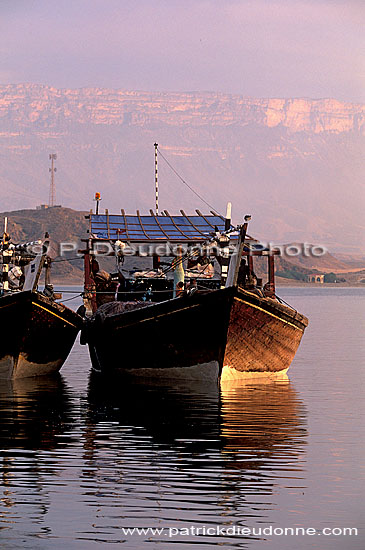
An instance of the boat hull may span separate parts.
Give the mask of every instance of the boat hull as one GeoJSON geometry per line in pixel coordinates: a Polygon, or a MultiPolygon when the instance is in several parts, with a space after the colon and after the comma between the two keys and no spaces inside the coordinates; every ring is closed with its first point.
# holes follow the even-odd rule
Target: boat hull
{"type": "Polygon", "coordinates": [[[230,312],[230,299],[226,292],[219,294],[211,293],[201,296],[179,298],[155,304],[145,308],[118,314],[102,316],[99,311],[89,323],[82,339],[88,342],[92,364],[95,370],[106,371],[122,371],[127,373],[148,376],[152,374],[162,377],[179,377],[184,368],[186,377],[195,378],[200,370],[205,376],[211,365],[215,378],[219,374],[223,359],[230,312]]]}
{"type": "Polygon", "coordinates": [[[263,298],[253,293],[239,289],[234,296],[231,309],[227,339],[223,364],[225,368],[222,376],[226,379],[232,379],[246,378],[248,373],[259,376],[264,373],[270,375],[286,373],[296,353],[308,322],[306,318],[294,310],[271,299],[263,298]]]}
{"type": "Polygon", "coordinates": [[[251,375],[285,373],[294,357],[307,323],[306,318],[293,310],[274,301],[240,289],[231,287],[211,292],[167,301],[137,310],[107,315],[98,312],[88,324],[82,339],[88,342],[92,364],[95,370],[110,372],[117,370],[132,374],[140,374],[148,377],[154,374],[161,377],[205,378],[207,365],[215,365],[210,374],[219,378],[223,374],[225,378],[233,379],[251,375]]]}
{"type": "Polygon", "coordinates": [[[12,379],[51,374],[60,370],[70,351],[82,324],[82,320],[80,316],[65,306],[53,302],[37,292],[25,291],[4,296],[0,300],[0,314],[3,336],[0,341],[0,379],[12,379]]]}

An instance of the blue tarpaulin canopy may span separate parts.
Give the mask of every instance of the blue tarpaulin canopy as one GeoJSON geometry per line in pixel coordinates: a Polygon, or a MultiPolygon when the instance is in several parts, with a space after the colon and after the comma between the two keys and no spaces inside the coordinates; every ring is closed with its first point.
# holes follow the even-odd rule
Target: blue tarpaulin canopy
{"type": "MultiPolygon", "coordinates": [[[[180,216],[170,215],[166,209],[161,214],[157,215],[150,209],[150,215],[140,215],[139,211],[134,215],[126,215],[122,209],[120,215],[110,215],[107,210],[105,214],[90,214],[90,237],[95,240],[114,241],[119,240],[131,243],[173,243],[178,244],[191,243],[203,243],[213,236],[216,230],[220,232],[225,232],[225,218],[212,211],[209,215],[202,214],[198,209],[194,215],[188,215],[182,210],[180,216]]],[[[244,253],[257,255],[278,254],[278,251],[272,251],[255,239],[246,234],[244,253]]],[[[233,233],[230,238],[231,242],[237,240],[239,235],[233,233]]]]}
{"type": "Polygon", "coordinates": [[[187,215],[181,210],[182,215],[177,216],[171,215],[165,210],[163,214],[155,215],[152,211],[150,216],[140,215],[138,210],[136,215],[128,215],[122,210],[120,215],[98,214],[91,214],[91,226],[90,228],[91,236],[99,239],[124,240],[130,242],[160,242],[173,241],[181,243],[188,242],[199,242],[206,241],[214,232],[216,227],[220,231],[224,231],[225,227],[225,219],[217,214],[204,215],[198,211],[195,215],[187,215]]]}

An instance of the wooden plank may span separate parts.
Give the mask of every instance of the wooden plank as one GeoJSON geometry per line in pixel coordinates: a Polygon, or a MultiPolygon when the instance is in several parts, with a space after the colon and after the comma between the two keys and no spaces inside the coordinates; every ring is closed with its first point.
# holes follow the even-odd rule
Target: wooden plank
{"type": "Polygon", "coordinates": [[[124,221],[125,227],[125,231],[127,239],[129,238],[128,229],[127,221],[126,216],[124,209],[121,209],[121,211],[124,221]]]}
{"type": "Polygon", "coordinates": [[[137,210],[137,216],[140,223],[141,228],[144,234],[147,238],[150,238],[148,234],[146,232],[142,223],[142,220],[141,219],[139,210],[137,210]]]}
{"type": "Polygon", "coordinates": [[[165,212],[166,216],[170,218],[171,222],[176,229],[186,238],[190,238],[177,226],[172,217],[166,209],[165,212]]]}
{"type": "Polygon", "coordinates": [[[162,233],[166,236],[167,240],[171,240],[170,239],[169,235],[165,232],[158,220],[158,219],[154,213],[153,210],[150,209],[151,216],[153,216],[156,222],[162,233]]]}
{"type": "Polygon", "coordinates": [[[195,226],[194,224],[188,217],[183,210],[180,210],[180,211],[182,214],[188,221],[195,230],[199,233],[206,238],[207,236],[207,235],[203,233],[200,229],[195,226]]]}
{"type": "Polygon", "coordinates": [[[109,217],[109,213],[108,209],[105,209],[106,220],[107,226],[107,231],[108,239],[110,239],[110,232],[109,217]]]}

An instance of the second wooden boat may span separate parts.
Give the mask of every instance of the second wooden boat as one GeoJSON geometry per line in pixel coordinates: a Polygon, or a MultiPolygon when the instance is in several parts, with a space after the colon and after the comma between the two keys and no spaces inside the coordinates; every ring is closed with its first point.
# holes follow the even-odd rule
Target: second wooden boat
{"type": "Polygon", "coordinates": [[[11,242],[5,227],[0,247],[1,280],[0,285],[0,318],[2,330],[2,337],[0,341],[0,379],[10,379],[46,375],[59,371],[70,352],[82,324],[82,318],[75,312],[55,300],[60,298],[54,291],[49,279],[50,259],[47,255],[48,241],[15,245],[11,242]],[[45,287],[42,292],[38,290],[39,279],[43,268],[46,269],[45,287]],[[33,252],[35,247],[41,251],[33,252]]]}

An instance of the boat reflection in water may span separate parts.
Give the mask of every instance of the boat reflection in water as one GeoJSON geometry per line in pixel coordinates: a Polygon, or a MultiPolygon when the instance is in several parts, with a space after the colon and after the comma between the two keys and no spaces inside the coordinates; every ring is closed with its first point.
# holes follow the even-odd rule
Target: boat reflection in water
{"type": "Polygon", "coordinates": [[[182,444],[185,439],[191,443],[197,442],[204,447],[205,438],[214,441],[214,446],[218,448],[220,444],[219,433],[219,389],[217,383],[213,381],[165,381],[153,379],[137,378],[121,375],[106,376],[91,370],[89,382],[88,397],[87,438],[91,448],[93,447],[93,434],[97,437],[99,423],[117,422],[122,426],[128,426],[131,432],[141,436],[141,431],[155,443],[160,444],[182,444]]]}
{"type": "MultiPolygon", "coordinates": [[[[246,385],[236,382],[222,383],[221,388],[215,383],[134,381],[91,373],[87,394],[81,397],[71,392],[61,377],[17,380],[0,387],[0,407],[2,411],[0,434],[2,493],[0,500],[0,526],[5,550],[13,549],[15,540],[36,540],[40,549],[59,548],[72,540],[82,548],[106,542],[120,545],[130,537],[121,529],[127,527],[162,527],[179,529],[208,526],[254,525],[267,521],[268,510],[275,507],[278,493],[298,484],[306,441],[305,414],[302,404],[288,380],[266,383],[251,382],[246,385]]],[[[242,537],[217,536],[211,537],[174,537],[174,541],[185,547],[198,543],[208,550],[219,544],[242,548],[242,537]]],[[[140,548],[149,534],[135,537],[127,547],[140,548]]],[[[156,548],[163,544],[153,536],[156,548]]]]}
{"type": "Polygon", "coordinates": [[[11,528],[16,531],[15,537],[21,538],[22,529],[28,530],[28,534],[35,534],[51,507],[50,480],[58,477],[59,467],[54,460],[50,460],[50,452],[63,448],[71,442],[65,435],[73,426],[70,392],[61,375],[57,374],[51,377],[45,376],[37,378],[23,378],[0,382],[0,409],[1,413],[0,432],[0,474],[2,490],[1,507],[1,525],[3,529],[11,528]]]}
{"type": "Polygon", "coordinates": [[[285,459],[285,464],[298,458],[303,452],[303,439],[307,433],[304,423],[305,419],[302,405],[286,374],[279,379],[274,380],[262,379],[257,383],[251,381],[246,384],[233,381],[221,382],[221,424],[220,428],[223,445],[222,449],[225,454],[230,466],[238,465],[240,469],[267,468],[266,460],[276,460],[285,459]]]}
{"type": "MultiPolygon", "coordinates": [[[[167,384],[136,381],[132,383],[120,378],[103,378],[92,372],[89,384],[84,457],[86,463],[85,476],[88,480],[88,497],[97,500],[99,508],[98,525],[115,540],[119,540],[118,527],[166,526],[180,529],[205,525],[247,525],[248,518],[253,521],[263,521],[275,500],[275,486],[290,485],[291,480],[301,476],[301,458],[304,453],[306,439],[305,412],[296,392],[287,378],[274,382],[225,382],[221,387],[196,382],[167,384]],[[98,497],[102,489],[106,491],[106,477],[114,489],[113,510],[111,499],[98,497]],[[89,490],[93,484],[96,492],[89,490]]],[[[214,543],[233,544],[227,537],[217,536],[214,543]]],[[[209,548],[215,547],[212,538],[198,540],[209,548]]],[[[180,542],[186,544],[191,540],[184,535],[180,542]]]]}
{"type": "Polygon", "coordinates": [[[50,376],[17,379],[0,382],[0,405],[2,416],[2,420],[0,424],[0,447],[4,449],[8,448],[42,450],[50,450],[60,443],[59,435],[69,428],[72,421],[70,409],[71,405],[71,398],[70,391],[61,375],[57,374],[50,376]]]}

